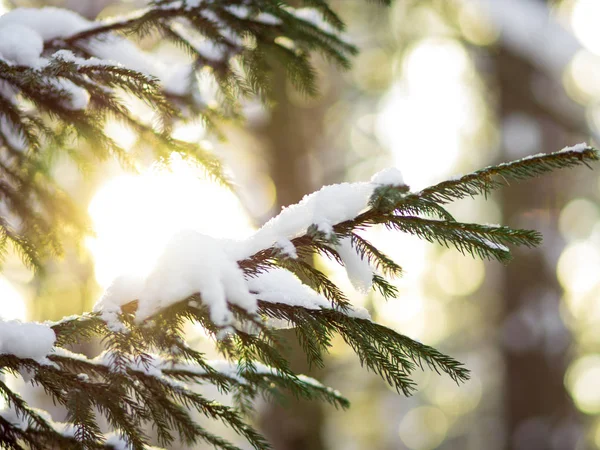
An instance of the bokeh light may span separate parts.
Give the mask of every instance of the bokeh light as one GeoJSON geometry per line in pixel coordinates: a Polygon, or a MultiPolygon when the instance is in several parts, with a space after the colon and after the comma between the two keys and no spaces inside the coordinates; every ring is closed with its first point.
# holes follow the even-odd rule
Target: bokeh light
{"type": "Polygon", "coordinates": [[[587,414],[596,414],[600,413],[600,355],[595,354],[591,354],[582,357],[572,363],[565,377],[565,383],[577,407],[583,412],[587,414]]]}
{"type": "Polygon", "coordinates": [[[564,238],[570,241],[578,239],[587,239],[593,231],[600,218],[600,212],[597,204],[588,199],[581,198],[577,198],[570,201],[561,211],[559,219],[559,229],[564,238]]]}
{"type": "Polygon", "coordinates": [[[435,271],[436,280],[444,292],[450,295],[457,296],[466,296],[475,292],[481,285],[485,276],[485,271],[484,264],[481,260],[473,258],[469,256],[463,256],[454,249],[445,249],[437,260],[435,271]]]}
{"type": "Polygon", "coordinates": [[[600,273],[600,254],[597,247],[588,241],[578,241],[567,246],[560,256],[557,266],[557,272],[558,278],[565,291],[580,295],[585,293],[592,289],[598,282],[598,273],[600,273]]]}
{"type": "Polygon", "coordinates": [[[399,429],[400,438],[407,447],[412,450],[430,450],[435,448],[445,439],[448,429],[448,420],[445,414],[438,408],[430,406],[420,406],[409,411],[403,418],[400,424],[399,429]]]}

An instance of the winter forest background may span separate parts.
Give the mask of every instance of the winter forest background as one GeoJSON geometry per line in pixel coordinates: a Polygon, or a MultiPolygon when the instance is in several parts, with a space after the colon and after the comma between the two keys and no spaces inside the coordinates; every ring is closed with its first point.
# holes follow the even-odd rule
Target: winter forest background
{"type": "MultiPolygon", "coordinates": [[[[200,223],[211,236],[244,236],[288,205],[326,184],[367,179],[388,165],[400,168],[408,185],[418,189],[450,176],[540,152],[550,152],[581,141],[597,143],[600,119],[600,4],[597,0],[396,0],[390,9],[360,0],[338,0],[331,3],[348,24],[348,36],[361,49],[350,70],[343,73],[317,57],[320,97],[304,98],[279,74],[273,79],[277,105],[270,112],[257,102],[244,104],[247,124],[226,126],[226,141],[215,139],[199,122],[175,130],[178,139],[204,141],[224,160],[237,184],[237,196],[209,181],[200,181],[183,165],[172,173],[154,169],[140,175],[127,174],[116,162],[108,162],[87,178],[69,164],[59,167],[58,178],[80,204],[87,205],[98,235],[86,240],[83,259],[73,247],[64,260],[51,262],[44,277],[31,276],[16,256],[9,259],[0,280],[0,317],[42,321],[90,310],[105,285],[123,268],[147,263],[170,232],[184,223],[200,223]]],[[[398,395],[375,375],[360,368],[356,356],[344,345],[335,346],[325,369],[309,371],[302,356],[292,360],[293,368],[343,392],[353,404],[346,412],[317,402],[292,402],[286,407],[266,403],[259,407],[259,427],[278,450],[429,449],[600,449],[600,276],[600,188],[597,171],[577,170],[560,172],[507,188],[486,199],[459,201],[450,208],[466,221],[503,224],[542,231],[545,243],[538,249],[515,249],[515,259],[506,267],[496,262],[485,262],[409,236],[380,232],[371,239],[404,267],[405,275],[396,282],[401,298],[386,303],[374,292],[366,296],[354,291],[344,272],[324,259],[336,282],[352,295],[351,301],[368,309],[375,320],[454,356],[472,371],[471,380],[461,385],[430,371],[418,372],[418,393],[409,399],[398,395]]],[[[14,1],[0,2],[0,11],[23,6],[64,6],[90,19],[124,13],[144,5],[140,0],[14,1]]],[[[149,37],[140,44],[166,62],[178,62],[180,50],[149,37]]],[[[18,390],[31,403],[60,415],[43,393],[27,385],[18,390]]],[[[126,148],[135,144],[130,130],[109,124],[109,134],[126,148]]],[[[189,328],[192,343],[207,352],[214,351],[198,328],[189,328]]],[[[97,350],[83,346],[76,350],[93,356],[97,350]]]]}

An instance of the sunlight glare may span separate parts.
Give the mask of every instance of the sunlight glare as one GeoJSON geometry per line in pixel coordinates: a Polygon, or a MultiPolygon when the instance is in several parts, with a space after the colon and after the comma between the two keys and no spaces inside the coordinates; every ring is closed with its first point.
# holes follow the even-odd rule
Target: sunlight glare
{"type": "Polygon", "coordinates": [[[402,170],[406,182],[413,188],[430,184],[447,175],[457,161],[462,144],[462,132],[476,120],[472,89],[469,85],[467,76],[470,68],[469,56],[461,44],[453,40],[447,39],[432,38],[420,41],[410,50],[404,60],[402,78],[390,91],[384,99],[382,109],[377,122],[377,133],[381,140],[392,149],[397,167],[402,170]]]}
{"type": "Polygon", "coordinates": [[[571,22],[574,34],[578,38],[582,45],[595,54],[600,55],[600,29],[597,24],[600,20],[600,2],[597,0],[578,0],[575,4],[572,11],[571,22]]]}
{"type": "Polygon", "coordinates": [[[5,278],[0,276],[0,319],[7,320],[19,320],[24,321],[26,318],[26,307],[22,294],[5,278]]]}
{"type": "Polygon", "coordinates": [[[96,269],[96,280],[105,288],[115,277],[126,273],[142,275],[148,272],[170,236],[182,229],[195,229],[205,234],[219,238],[241,238],[250,234],[253,229],[249,218],[234,193],[212,181],[201,177],[197,170],[179,157],[171,160],[169,169],[156,167],[140,175],[125,175],[112,179],[100,188],[90,203],[89,212],[93,222],[96,236],[87,239],[87,243],[94,257],[96,269]]]}
{"type": "Polygon", "coordinates": [[[104,127],[105,133],[119,145],[122,149],[128,150],[134,145],[137,139],[137,136],[133,130],[122,123],[117,121],[108,121],[104,127]]]}

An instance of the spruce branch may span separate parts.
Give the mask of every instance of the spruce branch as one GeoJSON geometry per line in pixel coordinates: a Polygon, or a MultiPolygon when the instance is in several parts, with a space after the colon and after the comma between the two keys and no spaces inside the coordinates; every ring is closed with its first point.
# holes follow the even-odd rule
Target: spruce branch
{"type": "MultiPolygon", "coordinates": [[[[306,290],[299,299],[284,292],[246,291],[247,297],[218,298],[232,319],[220,322],[212,316],[210,296],[202,289],[186,298],[176,299],[151,316],[138,315],[143,306],[143,296],[121,305],[48,324],[56,338],[52,352],[43,357],[16,356],[9,351],[0,355],[0,373],[25,374],[30,383],[41,386],[55,402],[68,410],[68,424],[59,424],[29,406],[0,379],[0,391],[18,420],[0,411],[0,445],[9,448],[149,448],[145,425],[152,424],[162,445],[169,446],[177,439],[187,444],[207,443],[217,448],[237,450],[236,446],[201,427],[193,413],[224,423],[258,449],[268,448],[268,442],[247,422],[256,396],[279,399],[284,390],[300,398],[323,400],[345,409],[348,400],[316,381],[295,374],[285,356],[286,342],[277,330],[277,320],[291,324],[309,363],[319,366],[338,335],[357,353],[361,363],[406,396],[415,392],[414,370],[427,368],[446,375],[458,383],[468,380],[469,371],[452,357],[368,319],[368,314],[353,308],[344,292],[322,271],[308,263],[317,252],[349,267],[356,262],[368,262],[373,287],[385,297],[397,297],[398,290],[388,279],[402,274],[401,267],[360,233],[378,224],[481,257],[506,261],[511,257],[507,245],[538,246],[541,236],[534,231],[459,222],[442,206],[455,199],[487,193],[508,181],[525,179],[554,170],[599,160],[597,150],[581,146],[498,165],[412,193],[399,181],[356,183],[361,204],[352,214],[318,217],[310,210],[311,221],[280,237],[277,232],[231,261],[236,277],[223,279],[241,284],[279,269],[306,290]],[[186,344],[184,326],[191,320],[205,329],[227,361],[215,362],[186,344]],[[98,338],[106,351],[94,360],[66,351],[63,346],[98,338]],[[224,406],[189,388],[188,384],[213,385],[234,397],[234,407],[224,406]],[[100,432],[97,416],[103,416],[118,435],[106,436],[100,432]],[[357,259],[348,258],[342,245],[349,241],[357,259]]],[[[216,179],[225,180],[219,161],[201,146],[174,139],[172,127],[199,115],[211,127],[225,117],[240,118],[240,99],[250,96],[269,97],[273,67],[283,66],[291,83],[304,94],[316,94],[316,74],[310,57],[318,53],[344,69],[357,49],[343,39],[344,24],[325,0],[302,0],[311,12],[274,0],[229,0],[223,1],[155,0],[146,9],[126,17],[80,27],[78,32],[47,38],[37,60],[28,64],[0,59],[0,199],[10,210],[0,216],[0,258],[12,244],[30,266],[41,267],[46,252],[60,253],[63,229],[81,237],[87,224],[52,177],[53,160],[64,153],[82,168],[109,157],[119,158],[124,166],[134,165],[134,153],[121,147],[104,130],[108,121],[119,120],[137,134],[139,147],[149,146],[159,158],[179,153],[201,163],[216,179]],[[159,34],[187,51],[191,66],[179,74],[181,87],[147,69],[93,58],[133,44],[127,38],[159,34]],[[213,77],[223,98],[218,108],[199,95],[200,76],[213,77]],[[143,120],[128,105],[128,99],[137,99],[154,113],[155,122],[143,120]]]]}
{"type": "Polygon", "coordinates": [[[539,154],[511,162],[488,167],[456,179],[443,182],[425,189],[415,194],[416,197],[429,200],[442,204],[468,196],[473,196],[481,194],[486,195],[512,180],[519,181],[538,176],[557,169],[567,168],[582,164],[590,167],[588,163],[599,160],[599,152],[591,146],[586,146],[580,149],[567,148],[560,151],[548,154],[539,154]]]}

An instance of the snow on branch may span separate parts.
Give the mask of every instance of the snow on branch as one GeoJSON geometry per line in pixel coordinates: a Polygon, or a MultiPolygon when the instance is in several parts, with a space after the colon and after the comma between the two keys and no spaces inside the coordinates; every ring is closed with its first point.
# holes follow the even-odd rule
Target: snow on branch
{"type": "Polygon", "coordinates": [[[0,354],[7,354],[14,355],[20,358],[29,358],[34,360],[43,362],[53,347],[56,339],[55,334],[51,327],[45,324],[31,322],[7,321],[0,319],[0,354]]]}
{"type": "Polygon", "coordinates": [[[149,146],[159,158],[179,153],[201,164],[214,179],[228,183],[217,158],[199,143],[187,143],[174,138],[170,132],[178,121],[198,117],[214,131],[223,117],[240,117],[242,113],[241,99],[265,95],[270,89],[273,62],[285,68],[296,87],[306,93],[315,93],[315,72],[310,59],[312,53],[321,53],[345,68],[356,49],[343,40],[341,19],[322,1],[310,1],[311,8],[295,9],[277,2],[260,0],[221,2],[192,0],[150,1],[148,7],[126,16],[93,22],[72,11],[55,7],[14,9],[0,16],[0,148],[4,150],[0,159],[0,177],[7,181],[0,186],[0,201],[22,205],[15,213],[22,227],[11,232],[8,226],[3,230],[23,256],[24,262],[40,271],[42,257],[61,253],[63,240],[78,240],[88,227],[87,220],[59,187],[50,170],[38,171],[33,181],[14,168],[45,166],[44,149],[53,147],[80,167],[93,168],[97,160],[115,156],[127,169],[135,166],[130,149],[122,148],[106,131],[105,124],[116,119],[137,135],[136,145],[149,146]],[[150,34],[187,50],[188,58],[178,64],[167,63],[140,49],[134,39],[150,34]],[[32,187],[26,190],[14,189],[23,185],[32,187]]]}
{"type": "Polygon", "coordinates": [[[500,184],[494,177],[506,180],[532,177],[555,169],[595,160],[599,157],[594,149],[583,144],[551,154],[542,154],[487,168],[454,180],[447,181],[417,193],[410,193],[399,172],[388,170],[374,176],[371,182],[347,183],[327,186],[285,209],[247,239],[238,241],[215,239],[192,230],[183,231],[174,236],[156,263],[154,269],[144,279],[122,278],[116,280],[95,307],[111,325],[112,329],[119,329],[118,317],[122,306],[137,299],[136,320],[140,323],[170,306],[198,293],[209,312],[212,322],[222,328],[233,325],[235,317],[231,307],[240,308],[252,317],[257,313],[257,300],[277,301],[307,308],[332,308],[356,315],[342,291],[321,272],[304,261],[302,257],[318,252],[333,258],[344,265],[353,284],[363,292],[373,287],[393,295],[393,290],[374,268],[393,275],[401,274],[401,267],[355,232],[378,224],[446,245],[451,244],[462,252],[506,262],[510,259],[509,245],[537,246],[542,240],[537,232],[497,226],[461,223],[451,219],[435,220],[426,216],[444,209],[440,205],[454,198],[486,192],[500,184]],[[293,274],[302,275],[308,286],[301,283],[293,274]]]}
{"type": "MultiPolygon", "coordinates": [[[[69,408],[76,439],[92,446],[110,441],[97,430],[93,413],[96,409],[118,428],[120,437],[136,449],[148,445],[139,425],[142,418],[153,417],[160,443],[168,447],[176,435],[190,443],[202,440],[219,448],[237,448],[197,425],[182,405],[225,423],[258,448],[267,448],[261,436],[245,423],[239,412],[251,410],[255,395],[277,396],[279,390],[288,390],[301,397],[326,401],[345,408],[348,403],[336,392],[311,379],[294,375],[284,355],[281,335],[274,332],[278,321],[291,325],[310,364],[320,365],[337,334],[356,352],[362,364],[385,379],[396,391],[409,395],[415,391],[414,370],[426,368],[445,374],[458,383],[468,380],[469,372],[461,363],[435,349],[371,321],[367,312],[350,304],[341,290],[324,274],[305,261],[315,253],[321,253],[345,265],[350,275],[356,270],[357,285],[371,277],[372,287],[393,298],[394,286],[385,278],[400,275],[402,268],[359,233],[367,227],[382,225],[455,247],[477,256],[506,260],[510,245],[538,245],[539,235],[533,231],[457,222],[440,206],[454,197],[488,192],[494,176],[521,179],[556,169],[599,159],[595,150],[582,144],[556,153],[535,156],[489,168],[412,194],[397,171],[379,173],[369,182],[328,186],[288,208],[245,241],[218,240],[187,229],[175,236],[146,278],[116,280],[97,305],[95,312],[45,325],[54,336],[38,355],[33,351],[0,353],[0,365],[10,371],[30,374],[30,382],[43,386],[57,403],[69,408]],[[201,324],[227,361],[212,361],[186,344],[182,326],[187,320],[201,324]],[[101,336],[107,350],[94,360],[66,351],[63,346],[95,337],[101,336]],[[190,389],[189,384],[212,384],[225,393],[232,393],[236,407],[223,406],[190,389]]],[[[0,390],[20,416],[49,436],[61,433],[40,415],[30,409],[9,389],[0,383],[0,390]]],[[[19,440],[19,426],[0,414],[0,427],[19,440]]]]}

